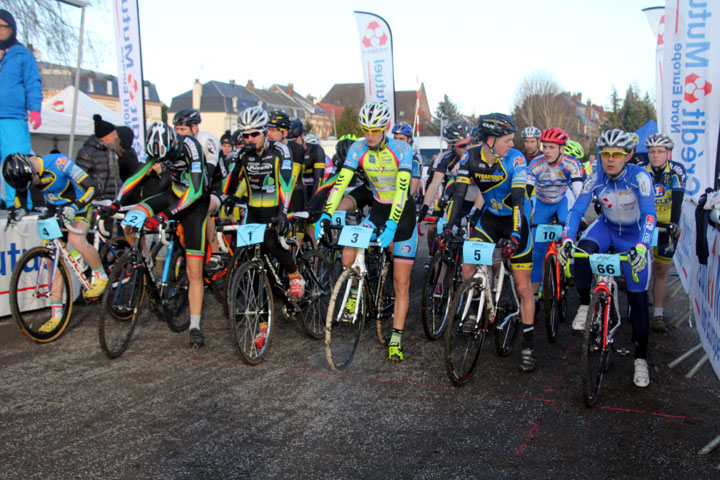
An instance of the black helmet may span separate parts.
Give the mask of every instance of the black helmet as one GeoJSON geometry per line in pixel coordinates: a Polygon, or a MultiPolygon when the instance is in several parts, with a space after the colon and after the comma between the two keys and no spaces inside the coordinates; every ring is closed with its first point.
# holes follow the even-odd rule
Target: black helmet
{"type": "Polygon", "coordinates": [[[242,145],[244,142],[242,135],[242,130],[238,129],[232,133],[232,142],[234,146],[242,145]]]}
{"type": "Polygon", "coordinates": [[[459,120],[451,122],[444,127],[442,131],[442,138],[449,144],[454,144],[466,139],[470,136],[470,126],[465,121],[459,120]]]}
{"type": "Polygon", "coordinates": [[[269,113],[269,118],[268,125],[280,129],[288,130],[291,124],[289,116],[283,111],[276,110],[269,113]]]}
{"type": "Polygon", "coordinates": [[[480,140],[485,141],[489,136],[498,137],[513,134],[517,131],[517,126],[510,116],[499,113],[493,113],[480,116],[478,123],[480,140]]]}
{"type": "Polygon", "coordinates": [[[342,137],[337,143],[335,149],[337,157],[341,164],[345,162],[350,146],[358,140],[354,135],[350,134],[342,137]]]}
{"type": "Polygon", "coordinates": [[[173,120],[173,126],[191,126],[200,124],[202,120],[201,116],[199,111],[194,109],[181,109],[174,115],[173,120]]]}
{"type": "Polygon", "coordinates": [[[295,139],[303,135],[304,131],[304,126],[303,122],[299,119],[295,119],[290,122],[287,135],[287,139],[295,139]]]}
{"type": "Polygon", "coordinates": [[[3,176],[8,185],[18,191],[25,191],[29,189],[32,183],[33,169],[32,163],[29,155],[16,153],[7,156],[4,161],[2,170],[3,176]]]}

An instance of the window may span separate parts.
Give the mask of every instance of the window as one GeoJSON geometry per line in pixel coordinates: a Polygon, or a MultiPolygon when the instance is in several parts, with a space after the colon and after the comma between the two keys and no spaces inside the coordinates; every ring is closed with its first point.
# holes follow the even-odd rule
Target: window
{"type": "Polygon", "coordinates": [[[238,99],[235,95],[231,100],[232,100],[232,108],[233,112],[237,112],[237,103],[238,99]]]}
{"type": "Polygon", "coordinates": [[[599,120],[599,114],[597,110],[593,109],[591,111],[591,119],[596,122],[600,121],[599,120]]]}
{"type": "Polygon", "coordinates": [[[143,89],[145,99],[149,99],[149,88],[148,86],[144,86],[144,91],[143,89]]]}
{"type": "Polygon", "coordinates": [[[88,93],[93,93],[94,91],[94,83],[92,77],[87,77],[87,89],[88,93]]]}
{"type": "Polygon", "coordinates": [[[113,94],[113,84],[112,80],[108,80],[107,79],[106,88],[107,95],[112,96],[113,94]]]}

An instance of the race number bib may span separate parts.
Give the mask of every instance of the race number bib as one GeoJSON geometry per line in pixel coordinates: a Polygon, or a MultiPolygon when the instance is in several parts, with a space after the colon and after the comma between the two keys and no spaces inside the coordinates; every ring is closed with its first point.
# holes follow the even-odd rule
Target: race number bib
{"type": "Polygon", "coordinates": [[[534,240],[536,242],[552,242],[560,239],[562,235],[562,225],[550,224],[542,224],[537,227],[534,240]]]}
{"type": "Polygon", "coordinates": [[[344,226],[341,232],[338,242],[339,245],[358,248],[367,248],[369,245],[373,231],[373,229],[361,226],[344,226]]]}
{"type": "Polygon", "coordinates": [[[620,265],[620,255],[614,254],[591,254],[590,259],[591,267],[594,274],[600,275],[617,276],[623,275],[620,265]]]}
{"type": "Polygon", "coordinates": [[[463,244],[463,262],[467,264],[484,265],[492,265],[492,258],[495,247],[494,243],[475,241],[465,241],[463,244]]]}
{"type": "Polygon", "coordinates": [[[120,224],[126,225],[140,229],[142,228],[147,217],[146,213],[138,210],[134,210],[127,213],[120,224]]]}
{"type": "Polygon", "coordinates": [[[264,242],[264,235],[266,228],[266,224],[258,224],[252,223],[243,225],[237,227],[237,241],[236,243],[237,247],[243,247],[264,242]]]}
{"type": "Polygon", "coordinates": [[[38,221],[37,226],[38,236],[43,240],[51,240],[62,237],[62,232],[58,220],[53,217],[52,217],[38,221]]]}
{"type": "Polygon", "coordinates": [[[344,226],[346,223],[346,218],[347,212],[345,211],[335,211],[333,214],[332,219],[332,223],[333,225],[337,225],[344,226]]]}

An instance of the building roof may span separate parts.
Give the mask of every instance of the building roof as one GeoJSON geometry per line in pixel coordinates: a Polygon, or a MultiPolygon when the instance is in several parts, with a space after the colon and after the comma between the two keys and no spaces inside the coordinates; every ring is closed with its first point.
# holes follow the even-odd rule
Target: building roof
{"type": "Polygon", "coordinates": [[[342,106],[353,105],[358,112],[365,101],[364,83],[348,83],[346,84],[335,84],[322,99],[322,103],[342,106]]]}
{"type": "MultiPolygon", "coordinates": [[[[80,69],[80,77],[79,90],[89,95],[103,95],[118,98],[118,86],[117,77],[112,75],[85,69],[80,69]]],[[[43,89],[47,91],[58,91],[62,90],[68,86],[74,86],[75,82],[75,68],[44,62],[37,62],[42,79],[43,89]]],[[[145,80],[144,85],[147,89],[147,94],[146,101],[161,103],[156,87],[153,83],[145,80]]]]}

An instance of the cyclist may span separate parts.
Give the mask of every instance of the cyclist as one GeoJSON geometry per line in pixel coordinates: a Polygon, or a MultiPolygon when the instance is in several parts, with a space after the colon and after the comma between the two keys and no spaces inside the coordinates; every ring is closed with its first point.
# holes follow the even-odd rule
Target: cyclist
{"type": "MultiPolygon", "coordinates": [[[[172,182],[169,188],[145,199],[133,209],[146,213],[145,227],[153,231],[161,224],[169,219],[177,219],[184,228],[186,256],[186,268],[189,284],[188,296],[190,315],[189,343],[194,348],[201,348],[204,344],[204,336],[201,330],[201,318],[204,294],[203,267],[206,238],[206,226],[210,201],[209,189],[210,181],[201,144],[193,135],[179,135],[166,124],[156,122],[149,127],[146,134],[145,147],[147,162],[143,167],[125,182],[116,200],[121,203],[125,197],[137,186],[148,171],[158,163],[163,172],[168,171],[172,182]]],[[[135,233],[129,227],[124,232],[130,244],[134,243],[135,233]]]]}
{"type": "MultiPolygon", "coordinates": [[[[411,126],[405,122],[398,122],[392,128],[393,139],[407,143],[412,147],[413,143],[413,131],[411,126]]],[[[419,153],[413,149],[413,164],[410,191],[411,195],[416,196],[420,182],[422,167],[422,161],[419,153]]]]}
{"type": "MultiPolygon", "coordinates": [[[[417,249],[417,232],[415,226],[415,204],[409,192],[412,169],[412,150],[408,144],[385,136],[390,120],[390,110],[386,102],[368,102],[361,109],[358,117],[366,139],[352,143],[336,183],[331,192],[323,213],[316,225],[316,240],[323,236],[323,223],[330,220],[333,213],[341,202],[343,194],[359,167],[365,173],[368,185],[372,192],[372,204],[369,217],[362,224],[375,228],[384,224],[384,230],[378,235],[378,241],[383,248],[393,245],[393,278],[395,293],[393,328],[388,354],[391,361],[402,361],[404,357],[401,342],[409,305],[410,275],[417,249]]],[[[350,267],[355,255],[343,253],[343,267],[350,267]]]]}
{"type": "MultiPolygon", "coordinates": [[[[218,139],[211,133],[199,130],[199,125],[202,121],[200,113],[197,109],[181,109],[173,116],[173,123],[175,131],[178,135],[193,136],[201,144],[205,160],[210,185],[207,191],[211,194],[205,235],[211,240],[209,244],[211,252],[217,251],[219,247],[215,232],[215,225],[214,216],[218,211],[221,204],[219,192],[222,187],[222,183],[229,173],[226,162],[220,160],[220,147],[218,139]]],[[[220,267],[220,258],[213,255],[208,263],[208,270],[215,270],[220,267]]]]}
{"type": "Polygon", "coordinates": [[[268,140],[283,144],[287,146],[289,150],[292,163],[292,185],[289,212],[305,211],[306,207],[306,195],[302,177],[304,168],[305,153],[302,145],[295,142],[289,142],[287,136],[291,123],[289,116],[283,111],[275,110],[268,113],[267,136],[268,140]]]}
{"type": "MultiPolygon", "coordinates": [[[[513,119],[504,114],[494,113],[480,116],[478,125],[481,144],[467,151],[460,163],[454,195],[449,207],[448,228],[457,222],[466,191],[473,182],[477,185],[484,200],[484,205],[471,235],[471,239],[487,242],[496,242],[503,238],[510,240],[502,251],[503,256],[510,259],[514,278],[520,298],[520,309],[523,326],[523,339],[519,369],[524,372],[532,372],[536,366],[533,339],[535,305],[531,285],[532,253],[532,240],[529,227],[530,203],[526,194],[527,170],[525,158],[521,152],[513,148],[513,139],[517,128],[513,119]]],[[[469,278],[475,270],[475,265],[465,264],[463,268],[463,279],[469,278]]]]}
{"type": "MultiPolygon", "coordinates": [[[[79,252],[85,261],[92,269],[94,279],[89,289],[82,294],[85,299],[93,299],[99,297],[103,292],[107,283],[107,277],[97,251],[88,242],[86,237],[89,227],[92,210],[90,203],[95,192],[95,186],[91,178],[67,156],[62,154],[51,154],[44,157],[16,154],[6,156],[2,170],[4,179],[16,192],[14,203],[10,208],[8,214],[8,226],[14,226],[27,212],[27,197],[25,192],[34,187],[42,191],[47,203],[61,211],[63,222],[80,233],[68,232],[67,240],[71,247],[79,252]]],[[[56,328],[62,318],[63,306],[61,299],[56,297],[62,290],[62,278],[58,275],[55,280],[61,288],[53,291],[51,302],[52,318],[40,327],[39,331],[45,333],[50,332],[56,328]]]]}
{"type": "MultiPolygon", "coordinates": [[[[288,147],[280,141],[269,140],[268,131],[269,120],[267,112],[257,105],[243,110],[238,117],[238,124],[247,145],[240,151],[232,171],[223,184],[223,193],[235,203],[238,195],[248,195],[247,208],[247,223],[272,223],[274,228],[266,228],[262,251],[275,257],[287,273],[290,281],[290,298],[294,300],[300,299],[304,294],[305,282],[298,270],[292,253],[281,245],[279,236],[285,235],[288,230],[287,215],[291,199],[293,165],[288,147]]],[[[255,341],[260,347],[264,344],[267,331],[263,331],[255,341]]]]}
{"type": "Polygon", "coordinates": [[[534,159],[542,154],[540,140],[542,132],[538,127],[532,126],[528,126],[522,130],[521,134],[525,150],[526,161],[529,165],[534,159]]]}
{"type": "MultiPolygon", "coordinates": [[[[647,363],[647,355],[649,324],[649,313],[647,292],[650,268],[645,268],[649,257],[648,252],[656,222],[656,212],[651,177],[644,168],[627,163],[634,148],[634,142],[630,134],[619,129],[612,129],[602,133],[597,144],[600,151],[600,168],[585,180],[580,194],[568,217],[563,234],[563,244],[558,258],[563,264],[568,261],[580,221],[595,195],[599,198],[603,212],[585,231],[577,246],[588,254],[605,252],[612,246],[618,252],[630,251],[632,260],[622,264],[626,284],[628,301],[632,312],[633,341],[635,345],[633,382],[637,387],[647,387],[650,381],[647,363]],[[634,269],[638,274],[639,282],[635,284],[631,274],[634,269]]],[[[589,260],[577,258],[575,262],[575,278],[581,304],[572,325],[573,330],[580,331],[584,330],[591,294],[590,288],[593,277],[589,260]]]]}
{"type": "MultiPolygon", "coordinates": [[[[582,175],[580,166],[576,158],[568,155],[566,146],[569,142],[567,133],[560,128],[549,128],[543,132],[540,140],[543,146],[543,154],[531,162],[528,168],[527,190],[529,195],[534,199],[533,206],[532,223],[537,225],[551,223],[555,216],[562,226],[567,219],[569,209],[572,205],[568,197],[570,186],[573,200],[578,196],[582,186],[582,175]]],[[[534,243],[533,250],[532,283],[536,302],[535,309],[536,315],[540,312],[537,297],[543,273],[543,263],[547,248],[547,242],[534,243]]],[[[533,229],[533,240],[535,237],[535,229],[533,229]]]]}
{"type": "Polygon", "coordinates": [[[654,310],[651,323],[652,329],[657,332],[666,333],[668,328],[664,320],[664,304],[667,286],[667,276],[680,232],[678,225],[680,218],[686,184],[686,172],[681,163],[670,160],[670,153],[674,146],[672,139],[662,134],[653,134],[646,139],[645,145],[648,149],[649,160],[639,165],[649,172],[653,180],[658,226],[666,227],[666,232],[660,233],[658,239],[658,245],[654,249],[653,275],[654,282],[653,293],[654,310]]]}
{"type": "Polygon", "coordinates": [[[224,134],[220,137],[220,147],[221,149],[219,157],[219,162],[227,158],[233,150],[232,134],[230,130],[226,130],[224,134]]]}
{"type": "MultiPolygon", "coordinates": [[[[316,191],[309,204],[309,210],[319,216],[324,207],[330,192],[334,186],[338,178],[345,161],[350,146],[357,141],[356,135],[346,134],[339,139],[335,147],[335,154],[332,159],[333,169],[331,174],[316,191]]],[[[346,196],[338,207],[338,210],[352,210],[355,206],[354,201],[346,196]]]]}
{"type": "MultiPolygon", "coordinates": [[[[443,129],[442,135],[444,140],[451,148],[443,152],[435,161],[431,169],[432,175],[430,182],[426,189],[424,200],[419,212],[419,221],[426,217],[431,205],[435,202],[433,217],[440,217],[444,216],[446,199],[452,196],[451,190],[454,186],[459,167],[464,154],[466,153],[472,142],[470,125],[461,120],[448,123],[443,129]],[[440,188],[442,188],[443,198],[439,202],[435,201],[440,188]]],[[[474,184],[468,187],[462,205],[461,218],[471,213],[472,205],[478,195],[478,189],[474,184]]],[[[436,231],[436,224],[429,224],[427,230],[427,237],[428,247],[432,252],[436,231]]],[[[431,259],[430,254],[426,262],[428,266],[431,259]]]]}

